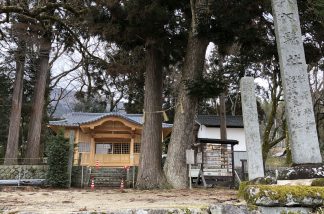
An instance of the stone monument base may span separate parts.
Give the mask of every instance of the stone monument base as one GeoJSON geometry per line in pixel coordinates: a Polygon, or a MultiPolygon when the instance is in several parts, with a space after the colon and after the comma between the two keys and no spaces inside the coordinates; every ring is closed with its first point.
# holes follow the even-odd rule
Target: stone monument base
{"type": "Polygon", "coordinates": [[[324,186],[292,186],[270,185],[250,185],[246,182],[241,184],[239,192],[239,196],[244,198],[247,203],[247,205],[250,209],[251,213],[260,213],[264,214],[277,213],[309,213],[323,206],[324,202],[324,186]]]}
{"type": "Polygon", "coordinates": [[[304,164],[302,165],[296,165],[291,167],[287,167],[287,168],[281,171],[279,171],[277,180],[289,180],[304,179],[323,178],[324,178],[324,165],[322,164],[304,164]]]}

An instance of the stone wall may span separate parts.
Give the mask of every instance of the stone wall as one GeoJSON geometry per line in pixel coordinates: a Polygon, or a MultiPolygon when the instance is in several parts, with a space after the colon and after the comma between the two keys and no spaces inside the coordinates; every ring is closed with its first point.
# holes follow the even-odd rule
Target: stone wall
{"type": "Polygon", "coordinates": [[[48,166],[46,165],[0,165],[0,180],[18,179],[20,176],[20,179],[45,179],[47,174],[48,166]]]}

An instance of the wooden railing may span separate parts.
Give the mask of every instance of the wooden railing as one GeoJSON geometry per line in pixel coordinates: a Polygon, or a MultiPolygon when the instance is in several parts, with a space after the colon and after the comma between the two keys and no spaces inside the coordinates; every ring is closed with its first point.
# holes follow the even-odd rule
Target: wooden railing
{"type": "MultiPolygon", "coordinates": [[[[81,165],[88,166],[94,166],[96,161],[99,161],[100,166],[110,166],[119,167],[130,166],[130,154],[95,154],[94,159],[95,160],[90,160],[90,153],[82,153],[81,161],[81,165]]],[[[139,164],[139,153],[135,153],[134,156],[134,164],[137,165],[139,164]]]]}

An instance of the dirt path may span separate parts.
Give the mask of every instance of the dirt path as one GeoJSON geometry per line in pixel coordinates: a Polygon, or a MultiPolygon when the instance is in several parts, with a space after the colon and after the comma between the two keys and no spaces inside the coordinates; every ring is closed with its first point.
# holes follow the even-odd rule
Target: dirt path
{"type": "Polygon", "coordinates": [[[226,189],[203,189],[183,190],[165,190],[143,191],[128,189],[122,194],[119,190],[107,189],[102,189],[93,191],[76,189],[66,190],[36,189],[27,188],[22,189],[12,188],[4,188],[0,190],[0,211],[13,212],[23,211],[27,212],[46,213],[65,213],[81,211],[111,211],[119,209],[138,208],[193,208],[206,207],[211,204],[227,202],[234,203],[238,202],[236,195],[237,191],[226,189]]]}

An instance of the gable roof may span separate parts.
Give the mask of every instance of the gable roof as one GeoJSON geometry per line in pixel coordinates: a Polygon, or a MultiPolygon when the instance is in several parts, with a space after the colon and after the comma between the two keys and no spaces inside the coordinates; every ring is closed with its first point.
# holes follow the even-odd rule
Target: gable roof
{"type": "MultiPolygon", "coordinates": [[[[63,115],[64,119],[56,121],[49,121],[49,125],[52,126],[73,127],[78,127],[81,125],[91,123],[107,117],[119,117],[124,119],[130,122],[134,123],[138,125],[143,125],[143,115],[141,114],[124,114],[112,112],[110,113],[90,113],[78,112],[74,112],[69,114],[63,115]]],[[[162,127],[165,128],[172,128],[172,124],[162,123],[162,127]]]]}
{"type": "MultiPolygon", "coordinates": [[[[208,127],[220,127],[220,116],[212,115],[198,115],[196,119],[196,123],[201,124],[199,125],[204,125],[208,127]]],[[[241,116],[235,116],[227,115],[226,118],[226,126],[230,128],[242,128],[244,127],[243,122],[243,117],[241,116]]]]}

